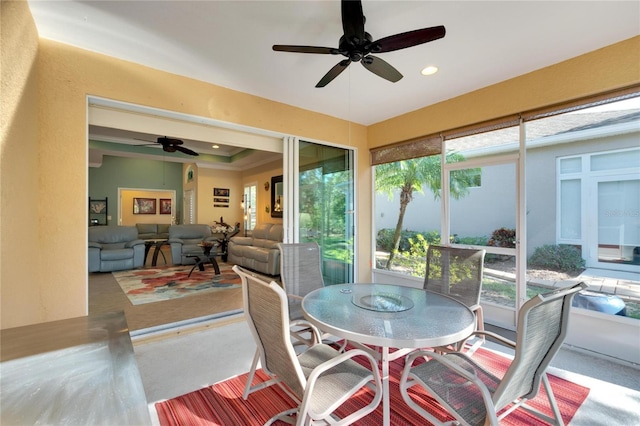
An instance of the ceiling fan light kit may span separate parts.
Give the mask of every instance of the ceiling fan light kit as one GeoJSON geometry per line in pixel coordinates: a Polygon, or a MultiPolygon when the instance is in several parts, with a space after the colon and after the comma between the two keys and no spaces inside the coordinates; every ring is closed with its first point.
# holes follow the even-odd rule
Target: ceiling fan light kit
{"type": "Polygon", "coordinates": [[[353,62],[360,62],[366,69],[382,78],[395,83],[404,76],[391,65],[379,57],[371,55],[371,53],[384,53],[402,49],[430,42],[444,37],[446,32],[444,26],[438,26],[420,29],[397,34],[373,41],[371,34],[367,33],[364,28],[365,22],[361,1],[342,0],[342,23],[344,34],[339,38],[338,48],[310,46],[282,45],[274,45],[272,50],[285,52],[340,55],[344,56],[348,59],[342,60],[327,72],[316,85],[316,87],[324,87],[339,75],[353,62]]]}

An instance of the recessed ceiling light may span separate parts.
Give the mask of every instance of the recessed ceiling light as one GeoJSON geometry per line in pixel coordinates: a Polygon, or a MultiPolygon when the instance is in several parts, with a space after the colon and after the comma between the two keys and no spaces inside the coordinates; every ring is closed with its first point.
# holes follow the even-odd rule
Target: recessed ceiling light
{"type": "Polygon", "coordinates": [[[423,69],[422,68],[421,74],[426,76],[431,75],[432,75],[438,72],[438,67],[434,66],[428,66],[423,69]]]}
{"type": "Polygon", "coordinates": [[[220,146],[215,144],[213,145],[212,146],[213,149],[218,149],[219,147],[220,146]]]}

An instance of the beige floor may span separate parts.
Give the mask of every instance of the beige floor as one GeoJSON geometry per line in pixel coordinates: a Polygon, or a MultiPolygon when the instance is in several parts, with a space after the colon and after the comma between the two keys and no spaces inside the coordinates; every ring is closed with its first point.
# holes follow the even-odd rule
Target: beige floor
{"type": "MultiPolygon", "coordinates": [[[[130,331],[136,331],[194,319],[216,315],[226,312],[242,309],[242,292],[240,288],[206,294],[190,296],[172,300],[133,306],[119,286],[111,273],[91,273],[89,277],[89,314],[96,314],[124,310],[130,331]]],[[[170,252],[166,246],[163,251],[167,260],[171,261],[170,252]]],[[[152,253],[149,253],[146,266],[151,266],[152,253]]],[[[160,254],[158,264],[163,266],[164,262],[160,254]]]]}

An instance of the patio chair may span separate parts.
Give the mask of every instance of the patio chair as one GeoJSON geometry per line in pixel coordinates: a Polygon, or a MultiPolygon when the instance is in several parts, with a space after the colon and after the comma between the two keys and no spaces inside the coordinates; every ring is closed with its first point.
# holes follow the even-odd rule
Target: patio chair
{"type": "MultiPolygon", "coordinates": [[[[280,264],[281,282],[288,299],[289,317],[291,321],[301,320],[304,319],[301,306],[302,300],[304,296],[316,289],[324,287],[324,282],[321,267],[321,259],[320,248],[316,242],[304,243],[290,244],[278,243],[278,248],[280,252],[280,264]]],[[[310,329],[306,328],[301,330],[291,329],[292,337],[307,345],[311,342],[303,336],[310,329]]]]}
{"type": "MultiPolygon", "coordinates": [[[[448,247],[433,245],[429,245],[427,252],[426,265],[426,271],[424,283],[424,289],[452,297],[470,308],[476,316],[476,330],[480,331],[484,330],[483,312],[480,303],[482,285],[485,250],[448,247]]],[[[479,338],[467,349],[471,355],[484,342],[484,338],[479,338]]],[[[459,343],[454,346],[455,350],[462,350],[459,343]]],[[[437,348],[442,351],[446,348],[437,348]]]]}
{"type": "Polygon", "coordinates": [[[475,332],[515,349],[515,356],[502,379],[494,376],[468,355],[460,352],[449,352],[442,354],[426,351],[415,352],[407,357],[400,383],[401,396],[409,406],[433,424],[443,424],[412,399],[408,390],[414,386],[421,386],[433,397],[460,423],[466,425],[498,425],[498,421],[518,408],[522,408],[547,422],[561,426],[563,422],[546,374],[546,369],[566,338],[572,300],[576,293],[587,287],[584,282],[571,287],[536,296],[525,303],[519,313],[516,343],[490,332],[475,332]],[[541,380],[544,386],[554,417],[550,417],[525,403],[538,395],[541,380]],[[414,366],[414,360],[424,356],[428,361],[414,366]]]}
{"type": "MultiPolygon", "coordinates": [[[[322,288],[324,284],[321,268],[321,261],[320,248],[316,242],[309,243],[278,243],[277,246],[280,253],[280,262],[281,284],[287,295],[289,314],[289,319],[293,324],[290,330],[291,336],[295,341],[294,346],[301,345],[311,346],[313,335],[309,327],[296,325],[296,321],[304,319],[301,306],[302,300],[305,295],[318,288],[322,288]]],[[[261,353],[257,349],[250,368],[250,377],[254,376],[261,353]]],[[[245,396],[250,391],[251,379],[246,383],[245,396]]],[[[322,338],[331,337],[323,333],[322,338]]],[[[346,342],[340,349],[344,349],[346,342]]]]}
{"type": "Polygon", "coordinates": [[[263,361],[263,370],[271,379],[255,386],[251,392],[276,384],[280,386],[296,403],[296,407],[273,416],[266,424],[270,425],[277,420],[299,424],[313,424],[318,421],[333,423],[339,420],[341,424],[349,424],[375,410],[382,398],[382,384],[376,361],[373,357],[364,351],[356,349],[342,353],[328,345],[320,343],[320,333],[312,324],[305,324],[314,331],[314,343],[300,354],[296,354],[290,335],[290,326],[287,295],[277,283],[267,280],[236,265],[232,268],[242,279],[245,315],[263,361]],[[363,387],[371,388],[374,392],[371,402],[341,419],[336,418],[334,412],[363,387]],[[369,364],[369,369],[354,360],[356,356],[365,357],[369,364]]]}

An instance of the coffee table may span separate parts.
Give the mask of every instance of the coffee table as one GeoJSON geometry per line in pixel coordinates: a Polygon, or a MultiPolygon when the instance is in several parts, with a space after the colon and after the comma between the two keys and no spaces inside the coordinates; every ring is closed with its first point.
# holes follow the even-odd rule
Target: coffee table
{"type": "Polygon", "coordinates": [[[161,249],[162,246],[168,244],[168,239],[144,239],[145,245],[145,253],[144,258],[146,263],[147,256],[151,248],[154,247],[154,250],[152,260],[152,267],[157,265],[158,254],[162,254],[165,264],[168,263],[165,256],[161,249]]]}
{"type": "Polygon", "coordinates": [[[204,265],[207,263],[211,263],[214,269],[215,275],[220,275],[220,269],[215,257],[223,254],[223,252],[218,253],[217,250],[211,254],[211,250],[215,247],[217,247],[217,243],[202,243],[197,245],[203,248],[203,254],[197,254],[187,255],[186,257],[190,258],[194,258],[195,262],[196,262],[190,271],[188,276],[189,278],[197,266],[200,271],[204,271],[204,265]]]}

